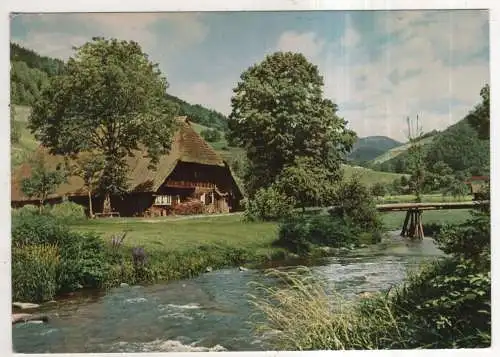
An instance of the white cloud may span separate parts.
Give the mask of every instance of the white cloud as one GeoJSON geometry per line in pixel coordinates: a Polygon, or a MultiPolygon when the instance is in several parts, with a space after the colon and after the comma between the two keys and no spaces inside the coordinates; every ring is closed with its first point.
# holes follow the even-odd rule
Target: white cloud
{"type": "Polygon", "coordinates": [[[230,99],[232,95],[232,91],[235,81],[223,80],[225,81],[213,82],[208,83],[206,82],[198,82],[191,84],[187,84],[179,83],[171,86],[170,94],[177,96],[182,99],[193,104],[199,104],[218,111],[228,116],[231,111],[230,99]]]}
{"type": "Polygon", "coordinates": [[[344,33],[340,41],[341,42],[341,46],[347,49],[356,47],[360,43],[361,37],[360,33],[354,28],[353,23],[352,17],[350,15],[346,15],[346,24],[344,33]]]}
{"type": "Polygon", "coordinates": [[[41,54],[63,58],[67,58],[74,53],[71,49],[73,45],[81,45],[95,36],[114,37],[120,39],[137,41],[149,55],[160,54],[167,58],[169,54],[199,43],[204,40],[209,30],[207,26],[202,22],[200,14],[192,13],[82,13],[78,14],[44,14],[22,15],[23,22],[27,25],[34,21],[41,22],[35,29],[31,29],[24,40],[13,39],[22,45],[35,50],[41,54]],[[161,21],[168,22],[171,26],[168,36],[152,29],[151,26],[161,21]],[[75,28],[79,28],[78,35],[74,35],[75,28]],[[63,33],[62,28],[69,29],[63,33]]]}
{"type": "Polygon", "coordinates": [[[298,33],[294,31],[289,31],[283,33],[278,40],[277,46],[277,50],[285,52],[289,51],[294,52],[300,52],[305,55],[308,59],[312,60],[316,59],[319,54],[323,51],[325,45],[325,41],[321,39],[313,32],[302,33],[298,33]]]}

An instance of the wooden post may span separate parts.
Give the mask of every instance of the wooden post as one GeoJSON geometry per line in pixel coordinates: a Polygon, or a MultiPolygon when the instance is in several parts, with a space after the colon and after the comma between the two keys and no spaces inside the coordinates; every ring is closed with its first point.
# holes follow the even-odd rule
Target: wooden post
{"type": "Polygon", "coordinates": [[[408,222],[410,218],[410,210],[408,210],[406,214],[406,216],[403,225],[402,230],[400,234],[400,236],[404,237],[407,236],[408,230],[408,222]]]}

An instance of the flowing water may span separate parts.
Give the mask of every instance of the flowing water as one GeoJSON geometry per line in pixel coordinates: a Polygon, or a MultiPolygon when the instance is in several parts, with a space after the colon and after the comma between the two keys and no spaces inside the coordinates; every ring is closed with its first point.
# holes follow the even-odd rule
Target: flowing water
{"type": "MultiPolygon", "coordinates": [[[[49,322],[45,324],[22,323],[13,326],[13,341],[15,353],[160,352],[171,351],[190,351],[219,350],[220,346],[232,351],[272,349],[265,337],[255,335],[248,321],[253,311],[246,295],[252,293],[252,287],[247,284],[251,281],[264,281],[263,266],[262,269],[243,271],[236,269],[226,269],[207,273],[192,279],[148,286],[133,286],[116,288],[106,293],[100,292],[89,293],[43,306],[39,311],[49,315],[49,322]]],[[[350,299],[363,291],[378,291],[399,283],[404,278],[409,267],[415,267],[424,260],[438,257],[442,254],[434,245],[432,239],[426,238],[420,242],[410,242],[394,237],[376,246],[344,253],[340,256],[323,259],[313,262],[288,262],[288,266],[307,264],[317,274],[325,278],[338,291],[350,299]]],[[[284,263],[274,262],[275,267],[284,267],[284,263]]]]}

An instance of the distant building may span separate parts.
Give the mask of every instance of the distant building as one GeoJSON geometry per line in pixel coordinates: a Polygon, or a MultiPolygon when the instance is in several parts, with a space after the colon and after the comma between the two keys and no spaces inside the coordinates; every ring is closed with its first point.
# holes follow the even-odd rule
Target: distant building
{"type": "MultiPolygon", "coordinates": [[[[168,215],[175,212],[175,208],[193,201],[203,206],[203,211],[209,213],[220,213],[233,211],[239,209],[239,202],[242,198],[242,193],[236,182],[228,165],[221,157],[192,127],[186,117],[177,118],[181,126],[173,139],[170,152],[160,158],[155,171],[148,168],[150,162],[145,153],[139,151],[132,157],[126,158],[129,166],[129,190],[124,196],[111,196],[111,203],[113,210],[118,212],[122,216],[129,216],[168,215]]],[[[82,179],[77,176],[70,176],[67,183],[60,185],[55,194],[48,197],[47,203],[59,203],[65,197],[69,200],[88,207],[88,194],[82,179]]],[[[31,176],[31,169],[30,164],[26,163],[19,167],[12,173],[11,198],[11,205],[16,208],[28,204],[37,204],[36,200],[30,199],[24,195],[21,189],[21,179],[31,176]]],[[[48,157],[47,162],[55,168],[64,163],[64,157],[51,155],[46,148],[39,148],[39,152],[48,157]]],[[[98,195],[92,199],[94,211],[99,213],[102,209],[104,198],[98,195]]]]}
{"type": "Polygon", "coordinates": [[[489,182],[490,180],[489,176],[472,176],[469,180],[465,182],[469,187],[470,189],[470,193],[473,197],[474,201],[475,200],[479,199],[479,196],[483,191],[485,187],[489,182]]]}

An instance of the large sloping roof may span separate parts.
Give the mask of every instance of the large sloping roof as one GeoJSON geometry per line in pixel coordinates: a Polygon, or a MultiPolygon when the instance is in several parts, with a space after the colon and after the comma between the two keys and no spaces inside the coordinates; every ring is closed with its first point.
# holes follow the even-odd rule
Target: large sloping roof
{"type": "MultiPolygon", "coordinates": [[[[207,165],[226,166],[226,164],[218,153],[192,128],[187,117],[178,117],[179,129],[174,136],[170,152],[165,155],[161,156],[155,170],[148,169],[150,162],[146,152],[136,151],[133,156],[126,159],[129,169],[129,192],[155,192],[180,161],[207,165]]],[[[11,186],[11,201],[23,201],[30,200],[23,193],[21,189],[21,179],[31,176],[31,166],[28,162],[20,166],[12,173],[11,186]]],[[[50,198],[65,196],[86,195],[83,180],[77,176],[70,176],[67,183],[60,185],[57,190],[50,198]]],[[[44,156],[50,168],[55,169],[58,164],[64,164],[64,157],[49,154],[47,148],[39,147],[36,154],[44,156]]]]}

